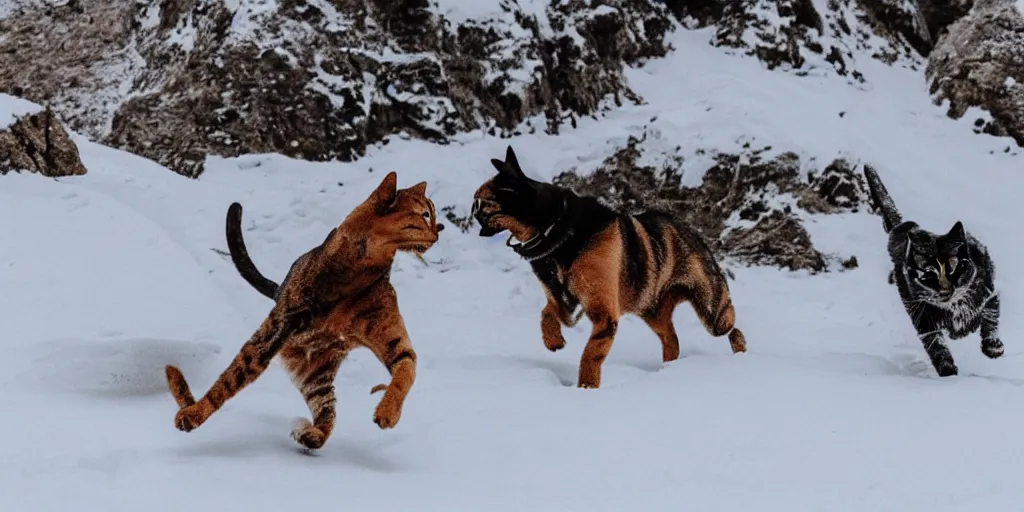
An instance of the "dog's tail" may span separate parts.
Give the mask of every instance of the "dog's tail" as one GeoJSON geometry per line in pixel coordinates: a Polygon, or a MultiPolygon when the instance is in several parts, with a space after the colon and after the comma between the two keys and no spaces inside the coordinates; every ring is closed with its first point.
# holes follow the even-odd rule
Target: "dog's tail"
{"type": "Polygon", "coordinates": [[[257,291],[271,300],[275,300],[279,285],[261,274],[249,256],[243,237],[241,226],[242,207],[237,201],[229,206],[226,218],[226,239],[232,261],[240,275],[257,291]]]}
{"type": "Polygon", "coordinates": [[[870,195],[875,207],[879,210],[883,220],[883,226],[886,233],[888,233],[902,222],[902,217],[895,205],[892,199],[877,173],[871,166],[864,165],[864,174],[867,181],[870,195]]]}

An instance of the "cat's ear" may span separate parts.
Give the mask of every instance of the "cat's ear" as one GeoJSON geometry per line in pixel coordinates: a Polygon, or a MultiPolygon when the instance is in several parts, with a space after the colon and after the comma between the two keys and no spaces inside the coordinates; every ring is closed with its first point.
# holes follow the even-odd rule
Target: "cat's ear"
{"type": "Polygon", "coordinates": [[[962,241],[966,241],[966,232],[964,227],[961,221],[957,221],[953,226],[949,232],[947,233],[946,237],[952,240],[962,241]]]}
{"type": "Polygon", "coordinates": [[[376,207],[379,212],[384,211],[394,203],[397,198],[397,173],[393,171],[388,173],[375,190],[369,196],[368,201],[376,207]]]}
{"type": "Polygon", "coordinates": [[[409,192],[415,195],[420,196],[425,196],[427,187],[427,181],[423,181],[405,189],[409,192]]]}

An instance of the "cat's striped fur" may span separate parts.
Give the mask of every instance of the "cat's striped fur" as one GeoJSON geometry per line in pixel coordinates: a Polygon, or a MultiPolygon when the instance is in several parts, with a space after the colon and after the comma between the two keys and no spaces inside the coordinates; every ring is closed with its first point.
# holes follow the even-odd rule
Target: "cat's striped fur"
{"type": "Polygon", "coordinates": [[[258,329],[201,399],[195,400],[182,373],[172,365],[165,368],[169,387],[179,407],[174,423],[178,429],[188,432],[200,426],[229,399],[259,377],[277,355],[307,402],[313,420],[300,419],[291,436],[306,449],[317,449],[324,445],[333,430],[335,418],[334,379],[342,361],[353,348],[368,347],[391,373],[391,380],[375,412],[374,421],[383,429],[397,425],[406,396],[415,380],[416,358],[398,308],[396,294],[388,277],[397,250],[421,253],[432,247],[444,225],[438,224],[433,203],[425,196],[426,182],[399,191],[396,187],[397,175],[389,172],[377,189],[317,246],[296,260],[280,286],[261,275],[247,255],[240,230],[241,206],[236,203],[230,207],[227,222],[228,244],[239,272],[256,289],[276,302],[258,329]]]}

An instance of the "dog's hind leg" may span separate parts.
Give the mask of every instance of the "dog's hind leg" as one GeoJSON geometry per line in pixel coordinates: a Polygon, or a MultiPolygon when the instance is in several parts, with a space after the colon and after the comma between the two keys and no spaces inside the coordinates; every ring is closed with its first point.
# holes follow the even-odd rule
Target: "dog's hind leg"
{"type": "Polygon", "coordinates": [[[670,362],[679,358],[679,342],[672,318],[673,311],[680,301],[672,294],[666,291],[651,308],[643,313],[641,317],[659,338],[662,344],[663,352],[663,362],[670,362]]]}

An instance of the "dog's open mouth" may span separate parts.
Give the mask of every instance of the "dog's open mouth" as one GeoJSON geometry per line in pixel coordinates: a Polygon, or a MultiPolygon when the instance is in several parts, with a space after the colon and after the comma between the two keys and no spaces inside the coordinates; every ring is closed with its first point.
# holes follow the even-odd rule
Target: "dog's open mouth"
{"type": "Polygon", "coordinates": [[[475,199],[472,209],[470,213],[471,217],[475,219],[480,226],[479,236],[488,237],[492,236],[502,231],[504,229],[492,227],[490,223],[491,218],[496,214],[492,213],[485,213],[483,210],[483,199],[475,199]]]}
{"type": "Polygon", "coordinates": [[[482,223],[479,232],[479,236],[488,237],[493,236],[500,232],[498,229],[493,228],[486,224],[482,223]]]}
{"type": "Polygon", "coordinates": [[[479,236],[488,237],[492,236],[505,230],[503,228],[497,227],[492,227],[490,221],[494,214],[485,214],[481,212],[478,212],[474,217],[480,226],[479,236]]]}

